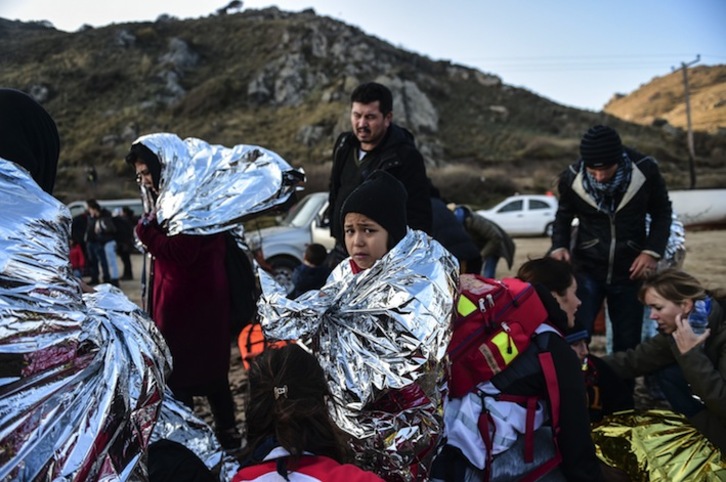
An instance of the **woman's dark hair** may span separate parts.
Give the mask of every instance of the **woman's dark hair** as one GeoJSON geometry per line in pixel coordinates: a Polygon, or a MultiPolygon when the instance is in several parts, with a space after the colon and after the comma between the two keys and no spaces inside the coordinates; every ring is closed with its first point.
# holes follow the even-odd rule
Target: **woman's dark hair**
{"type": "Polygon", "coordinates": [[[568,288],[572,285],[574,278],[574,272],[570,263],[550,257],[542,257],[544,258],[531,259],[521,265],[517,273],[517,278],[530,283],[536,283],[540,284],[562,296],[564,296],[568,288]]]}
{"type": "Polygon", "coordinates": [[[142,143],[138,142],[133,144],[125,158],[125,161],[133,168],[137,162],[144,163],[151,174],[153,182],[155,188],[159,188],[161,176],[161,163],[158,156],[142,143]]]}
{"type": "Polygon", "coordinates": [[[250,398],[246,414],[247,435],[248,439],[247,457],[256,453],[261,446],[269,444],[271,438],[291,454],[288,460],[288,467],[293,470],[301,455],[306,452],[329,457],[339,462],[344,462],[346,457],[339,430],[331,420],[328,407],[329,390],[323,370],[315,357],[296,344],[290,344],[279,348],[269,348],[256,358],[251,365],[249,374],[250,398]]]}

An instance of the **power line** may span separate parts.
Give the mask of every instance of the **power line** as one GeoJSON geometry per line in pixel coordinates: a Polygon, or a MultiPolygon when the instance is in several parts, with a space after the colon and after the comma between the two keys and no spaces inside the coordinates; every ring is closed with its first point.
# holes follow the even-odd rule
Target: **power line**
{"type": "MultiPolygon", "coordinates": [[[[508,56],[458,57],[463,60],[492,61],[538,61],[542,60],[546,61],[555,60],[584,60],[615,59],[619,60],[624,59],[648,59],[663,58],[670,59],[693,55],[689,53],[682,54],[673,53],[669,54],[627,54],[589,55],[554,55],[550,56],[540,55],[530,57],[508,56]]],[[[702,58],[726,59],[723,54],[701,54],[702,58]]]]}
{"type": "MultiPolygon", "coordinates": [[[[604,71],[645,71],[660,70],[667,71],[672,64],[675,54],[633,54],[624,56],[614,55],[590,56],[548,56],[526,57],[459,57],[458,61],[489,71],[517,73],[522,72],[604,71]]],[[[720,60],[726,60],[726,56],[719,56],[709,55],[711,62],[716,63],[720,60]]],[[[707,56],[702,56],[703,62],[708,63],[705,58],[707,56]]]]}

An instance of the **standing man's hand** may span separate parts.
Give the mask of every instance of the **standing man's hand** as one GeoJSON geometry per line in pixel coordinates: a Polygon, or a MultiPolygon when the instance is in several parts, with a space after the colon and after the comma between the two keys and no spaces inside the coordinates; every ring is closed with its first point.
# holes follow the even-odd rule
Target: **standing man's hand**
{"type": "Polygon", "coordinates": [[[657,260],[649,254],[643,252],[634,260],[629,270],[630,274],[630,280],[644,278],[656,272],[657,264],[657,260]]]}
{"type": "Polygon", "coordinates": [[[554,250],[550,253],[550,257],[561,261],[570,262],[571,260],[571,256],[568,249],[566,248],[559,248],[554,250]]]}

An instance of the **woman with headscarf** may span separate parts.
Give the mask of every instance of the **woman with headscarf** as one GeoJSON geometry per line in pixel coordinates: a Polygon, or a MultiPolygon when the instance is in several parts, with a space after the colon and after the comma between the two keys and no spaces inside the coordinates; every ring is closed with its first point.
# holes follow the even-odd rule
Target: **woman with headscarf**
{"type": "Polygon", "coordinates": [[[225,234],[194,235],[183,233],[172,235],[156,218],[156,201],[159,195],[162,170],[161,159],[141,142],[136,142],[125,159],[135,170],[147,212],[135,228],[136,235],[152,258],[151,290],[147,300],[147,310],[167,342],[173,358],[173,370],[167,383],[177,399],[193,409],[195,396],[206,396],[212,412],[217,438],[224,449],[235,450],[241,446],[242,437],[236,426],[236,409],[229,382],[231,330],[231,296],[225,260],[227,249],[225,234]]]}

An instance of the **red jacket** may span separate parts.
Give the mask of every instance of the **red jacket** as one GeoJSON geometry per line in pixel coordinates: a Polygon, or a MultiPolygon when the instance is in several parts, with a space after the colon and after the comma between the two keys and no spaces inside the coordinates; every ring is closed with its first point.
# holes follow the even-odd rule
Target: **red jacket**
{"type": "Polygon", "coordinates": [[[137,235],[153,257],[152,318],[167,342],[173,358],[173,372],[167,383],[173,389],[187,389],[204,385],[227,375],[230,361],[230,296],[225,264],[226,243],[223,234],[197,236],[182,234],[168,237],[155,220],[146,225],[139,223],[136,228],[137,235]]]}
{"type": "Polygon", "coordinates": [[[70,261],[72,269],[77,269],[82,271],[85,267],[85,257],[82,246],[79,244],[74,244],[70,249],[70,261]]]}
{"type": "MultiPolygon", "coordinates": [[[[351,482],[385,482],[372,472],[367,472],[353,465],[347,464],[342,465],[329,457],[311,455],[302,457],[296,470],[288,475],[288,481],[293,482],[336,482],[340,481],[351,482]]],[[[271,482],[285,480],[276,472],[276,458],[262,463],[244,468],[233,477],[232,482],[271,482]]]]}

